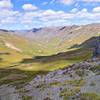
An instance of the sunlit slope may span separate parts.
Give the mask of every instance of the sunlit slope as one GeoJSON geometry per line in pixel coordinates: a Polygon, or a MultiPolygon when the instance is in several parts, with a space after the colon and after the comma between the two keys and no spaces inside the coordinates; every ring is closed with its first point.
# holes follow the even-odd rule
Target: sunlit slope
{"type": "MultiPolygon", "coordinates": [[[[63,52],[73,50],[68,48],[70,48],[70,47],[74,45],[78,45],[91,38],[92,37],[97,36],[100,32],[100,24],[88,24],[90,25],[76,26],[72,26],[56,27],[42,28],[34,32],[33,30],[35,29],[29,31],[25,34],[23,35],[31,41],[33,41],[33,43],[37,44],[37,45],[39,48],[39,54],[42,55],[47,55],[56,54],[60,52],[63,52]]],[[[78,48],[73,48],[76,49],[78,48]]]]}
{"type": "Polygon", "coordinates": [[[22,53],[28,55],[36,55],[37,54],[38,56],[40,47],[38,45],[38,43],[37,45],[34,41],[34,43],[28,40],[23,37],[18,35],[19,34],[14,34],[14,32],[8,31],[1,31],[0,29],[0,45],[1,49],[3,46],[6,50],[6,48],[22,53]]]}
{"type": "Polygon", "coordinates": [[[37,44],[35,43],[30,43],[32,42],[28,40],[23,37],[16,34],[13,33],[15,32],[4,30],[0,30],[0,68],[7,68],[11,67],[20,66],[19,63],[20,62],[24,59],[27,58],[31,58],[29,57],[33,58],[32,57],[39,54],[39,50],[40,50],[37,44]]]}
{"type": "Polygon", "coordinates": [[[100,32],[100,28],[99,24],[92,24],[94,25],[89,24],[91,25],[79,26],[59,27],[49,28],[45,28],[40,30],[35,33],[33,32],[29,32],[29,31],[23,36],[21,32],[15,34],[13,31],[0,31],[0,66],[1,68],[6,67],[6,68],[9,67],[15,68],[23,70],[27,70],[32,71],[30,70],[37,71],[45,70],[48,71],[55,70],[73,64],[73,63],[88,59],[92,57],[92,53],[93,51],[89,48],[81,48],[80,45],[81,44],[93,37],[98,36],[98,35],[100,32]],[[41,57],[35,61],[33,60],[37,57],[41,57]],[[70,51],[72,55],[68,55],[70,51]],[[30,36],[32,38],[30,38],[26,36],[30,36]],[[28,59],[29,62],[27,63],[26,63],[28,59]],[[55,58],[54,60],[54,56],[55,54],[55,58]],[[26,60],[26,61],[23,60],[27,59],[26,60]],[[44,61],[44,62],[41,61],[45,60],[44,61]],[[33,62],[30,62],[31,60],[33,62]],[[61,56],[60,54],[61,52],[61,56]],[[75,53],[76,52],[78,53],[75,53]]]}
{"type": "Polygon", "coordinates": [[[23,38],[19,37],[16,35],[11,34],[11,32],[0,31],[0,60],[1,58],[0,64],[0,68],[6,67],[10,66],[9,67],[14,65],[18,62],[20,61],[25,57],[27,56],[23,53],[27,52],[25,51],[28,50],[28,45],[27,41],[23,38]]]}
{"type": "Polygon", "coordinates": [[[75,63],[78,62],[90,59],[92,56],[92,49],[78,49],[76,50],[71,51],[67,52],[64,52],[57,54],[49,56],[37,56],[34,58],[27,58],[23,59],[20,63],[20,67],[17,66],[17,68],[21,70],[32,71],[50,71],[57,70],[57,69],[66,67],[75,63]]]}
{"type": "Polygon", "coordinates": [[[100,24],[88,24],[90,25],[78,26],[72,26],[56,27],[42,28],[34,32],[33,30],[27,31],[26,30],[24,34],[20,31],[13,32],[9,31],[0,31],[0,43],[2,43],[2,42],[8,46],[12,47],[18,51],[23,52],[21,53],[26,54],[32,56],[36,56],[51,55],[56,54],[60,52],[64,52],[72,50],[77,49],[77,47],[75,48],[69,48],[76,45],[80,45],[81,44],[85,41],[95,36],[99,36],[98,35],[100,32],[100,24]]]}
{"type": "MultiPolygon", "coordinates": [[[[20,48],[18,47],[22,45],[20,44],[16,41],[15,42],[16,36],[15,38],[10,38],[12,39],[11,42],[9,38],[9,42],[11,44],[13,44],[13,46],[21,50],[19,51],[17,50],[6,46],[5,44],[1,42],[0,47],[0,57],[1,59],[0,64],[0,68],[13,68],[22,70],[31,71],[50,71],[65,67],[71,65],[76,62],[77,62],[91,58],[92,54],[92,50],[90,49],[82,49],[76,48],[78,49],[67,52],[64,52],[53,55],[46,56],[42,56],[38,55],[36,58],[34,55],[29,55],[25,53],[23,53],[24,49],[22,48],[20,48]],[[15,43],[14,45],[13,39],[14,39],[15,43]]],[[[8,41],[7,39],[6,39],[7,43],[8,41]]],[[[27,45],[25,43],[25,42],[23,44],[27,45]]],[[[6,37],[8,38],[10,36],[6,37]]],[[[22,40],[23,39],[19,40],[22,41],[22,40]]],[[[3,35],[4,37],[4,34],[3,35]]]]}
{"type": "MultiPolygon", "coordinates": [[[[22,84],[23,85],[35,77],[35,75],[40,74],[44,74],[50,71],[53,71],[61,68],[70,67],[69,65],[71,65],[77,62],[78,62],[89,59],[92,57],[92,49],[90,48],[80,48],[80,47],[69,49],[69,48],[77,43],[75,41],[80,44],[80,40],[82,42],[84,40],[85,43],[85,38],[83,39],[79,37],[78,36],[74,36],[73,41],[75,42],[70,42],[73,44],[69,44],[68,41],[70,41],[70,38],[66,38],[63,40],[67,40],[62,42],[63,44],[55,46],[51,46],[52,43],[57,44],[55,43],[59,43],[59,40],[60,36],[58,39],[56,38],[51,42],[46,43],[45,41],[45,44],[43,40],[42,42],[35,40],[30,40],[30,41],[26,39],[21,36],[14,34],[11,32],[4,32],[0,33],[0,85],[5,84],[16,84],[19,88],[22,84]],[[62,52],[64,51],[64,47],[66,52],[62,52]],[[79,40],[77,39],[81,39],[79,40]],[[58,53],[59,52],[61,53],[58,53]],[[42,55],[44,56],[41,56],[42,55]],[[81,40],[82,39],[82,41],[81,40]]],[[[90,36],[91,38],[92,36],[92,35],[90,36]]],[[[64,34],[66,34],[65,32],[64,34]]],[[[89,38],[89,36],[87,37],[89,38]]]]}

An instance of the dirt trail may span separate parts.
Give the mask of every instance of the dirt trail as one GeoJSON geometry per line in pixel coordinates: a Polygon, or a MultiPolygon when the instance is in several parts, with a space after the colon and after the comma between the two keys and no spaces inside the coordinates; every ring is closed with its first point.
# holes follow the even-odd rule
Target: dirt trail
{"type": "Polygon", "coordinates": [[[7,47],[17,51],[20,52],[22,52],[22,50],[16,47],[12,44],[7,42],[5,42],[5,46],[7,46],[7,47]]]}

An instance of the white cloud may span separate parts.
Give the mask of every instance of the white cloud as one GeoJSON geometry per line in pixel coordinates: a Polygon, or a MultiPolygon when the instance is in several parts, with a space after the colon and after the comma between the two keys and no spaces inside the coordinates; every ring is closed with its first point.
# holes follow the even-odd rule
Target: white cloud
{"type": "Polygon", "coordinates": [[[82,8],[82,12],[87,12],[87,9],[85,7],[83,10],[82,8]]]}
{"type": "Polygon", "coordinates": [[[3,24],[7,24],[7,23],[11,24],[12,22],[12,24],[16,23],[16,18],[12,17],[7,17],[4,19],[0,20],[1,23],[3,24]]]}
{"type": "MultiPolygon", "coordinates": [[[[61,11],[51,11],[54,13],[49,14],[51,13],[47,14],[50,16],[44,16],[42,13],[41,20],[45,23],[50,23],[46,25],[50,25],[49,24],[52,26],[53,26],[55,22],[57,26],[58,25],[61,25],[63,21],[65,25],[66,24],[67,26],[67,22],[70,23],[68,22],[75,24],[79,23],[80,21],[82,23],[83,21],[83,25],[85,21],[85,23],[92,22],[97,22],[98,21],[99,23],[100,19],[100,13],[96,13],[88,12],[86,8],[85,8],[80,11],[78,11],[74,13],[68,13],[61,11]],[[74,23],[75,22],[77,23],[74,23]]],[[[47,10],[46,12],[48,12],[47,10]]],[[[45,11],[44,12],[45,14],[45,11]]]]}
{"type": "Polygon", "coordinates": [[[20,16],[22,16],[20,12],[19,11],[15,11],[11,9],[1,9],[0,14],[0,23],[3,24],[9,23],[7,24],[11,23],[9,24],[13,23],[11,24],[16,23],[17,23],[17,21],[20,16]]]}
{"type": "Polygon", "coordinates": [[[0,0],[0,8],[12,8],[13,6],[13,5],[10,0],[0,0]]]}
{"type": "Polygon", "coordinates": [[[50,4],[51,2],[51,4],[55,2],[56,3],[60,3],[66,5],[70,5],[74,3],[75,2],[77,1],[74,0],[51,0],[50,4]]]}
{"type": "Polygon", "coordinates": [[[89,2],[100,2],[100,0],[79,0],[77,1],[89,2]]]}
{"type": "Polygon", "coordinates": [[[15,11],[7,9],[2,9],[0,12],[0,17],[3,17],[14,16],[18,15],[20,13],[17,11],[15,11]]]}
{"type": "Polygon", "coordinates": [[[93,9],[93,12],[100,12],[100,7],[97,7],[93,9]]]}
{"type": "Polygon", "coordinates": [[[10,13],[7,13],[7,11],[2,11],[2,14],[0,11],[0,22],[4,24],[5,22],[5,24],[8,23],[17,23],[21,25],[22,24],[29,25],[33,25],[42,26],[40,25],[48,26],[52,26],[57,25],[55,26],[64,25],[70,23],[76,24],[80,22],[78,21],[82,22],[80,23],[84,22],[82,23],[86,22],[88,23],[89,21],[96,22],[98,21],[99,23],[100,19],[100,12],[96,13],[98,12],[88,12],[86,8],[85,8],[80,11],[78,9],[74,8],[73,10],[72,8],[72,11],[68,13],[69,12],[59,11],[55,11],[50,9],[48,10],[41,10],[26,12],[22,13],[17,11],[9,10],[8,12],[10,13]]]}
{"type": "Polygon", "coordinates": [[[69,12],[59,11],[55,11],[51,9],[45,10],[39,10],[41,9],[35,10],[33,12],[33,10],[21,12],[17,11],[15,11],[12,9],[2,9],[0,12],[0,24],[1,22],[2,26],[8,24],[12,24],[12,28],[14,23],[15,26],[16,24],[19,25],[23,25],[30,26],[31,24],[31,27],[38,26],[36,27],[43,26],[57,26],[61,25],[76,24],[83,23],[96,22],[100,22],[100,7],[95,7],[97,8],[94,8],[92,12],[90,12],[85,8],[81,10],[77,9],[79,8],[74,8],[69,12]]]}
{"type": "Polygon", "coordinates": [[[43,12],[43,15],[48,16],[54,15],[55,13],[55,11],[48,9],[50,10],[45,10],[47,11],[43,12]]]}
{"type": "Polygon", "coordinates": [[[21,7],[25,10],[37,10],[39,8],[34,5],[30,4],[29,4],[25,4],[21,7]]]}
{"type": "MultiPolygon", "coordinates": [[[[80,1],[86,3],[100,3],[100,0],[52,0],[50,1],[51,5],[53,3],[60,3],[65,5],[69,5],[76,4],[80,1]]],[[[47,2],[44,2],[44,4],[47,4],[47,2]]]]}
{"type": "Polygon", "coordinates": [[[51,2],[51,4],[55,2],[57,0],[51,0],[50,4],[51,2]]]}
{"type": "Polygon", "coordinates": [[[60,3],[67,5],[73,4],[75,1],[76,0],[59,0],[60,3]]]}
{"type": "Polygon", "coordinates": [[[42,5],[47,5],[49,3],[47,2],[43,2],[42,5]]]}
{"type": "Polygon", "coordinates": [[[71,11],[71,13],[75,13],[79,11],[78,10],[77,8],[73,8],[71,11]]]}

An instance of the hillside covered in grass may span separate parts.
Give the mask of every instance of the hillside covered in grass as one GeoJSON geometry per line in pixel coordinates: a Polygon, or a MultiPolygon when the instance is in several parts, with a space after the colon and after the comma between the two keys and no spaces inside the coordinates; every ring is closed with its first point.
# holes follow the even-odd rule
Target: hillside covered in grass
{"type": "MultiPolygon", "coordinates": [[[[76,98],[75,100],[77,100],[76,94],[76,93],[80,93],[81,88],[81,87],[86,88],[88,83],[88,81],[84,78],[89,79],[87,78],[93,75],[94,78],[89,81],[94,81],[95,77],[100,77],[94,75],[99,75],[99,72],[96,71],[99,70],[100,63],[99,60],[92,62],[94,61],[87,61],[92,58],[94,54],[98,54],[96,51],[100,50],[99,45],[98,47],[99,49],[95,49],[97,46],[97,42],[100,43],[99,41],[99,37],[100,29],[99,24],[89,24],[91,25],[77,26],[66,26],[62,27],[46,28],[42,28],[36,31],[30,30],[22,32],[23,31],[16,31],[0,30],[0,95],[3,99],[7,96],[2,96],[2,91],[5,91],[5,88],[7,88],[7,92],[8,96],[10,99],[8,100],[12,100],[11,97],[16,98],[20,96],[16,94],[13,95],[17,95],[17,97],[12,95],[16,90],[20,93],[20,92],[24,93],[21,96],[22,100],[35,100],[32,98],[36,98],[36,100],[38,100],[37,94],[39,94],[41,98],[41,90],[44,94],[42,95],[45,100],[52,100],[53,97],[58,98],[62,98],[65,100],[73,96],[76,98]],[[69,70],[70,74],[69,73],[57,75],[56,72],[59,73],[60,69],[62,71],[67,71],[67,69],[69,70]],[[44,81],[48,78],[49,73],[50,75],[54,75],[49,77],[50,80],[55,79],[49,83],[44,81]],[[75,64],[79,67],[80,64],[81,68],[77,69],[78,68],[72,69],[70,70],[71,66],[76,66],[73,64],[75,64]],[[91,70],[86,68],[82,68],[82,67],[87,66],[87,62],[91,68],[91,70]],[[51,89],[56,86],[58,86],[58,88],[55,92],[51,89]],[[87,74],[89,70],[89,75],[83,77],[83,73],[87,74]],[[51,94],[58,91],[59,93],[59,97],[57,93],[56,95],[51,94]],[[64,86],[69,86],[71,83],[70,89],[63,87],[64,86]],[[51,93],[48,92],[46,95],[44,95],[49,88],[51,93]],[[72,80],[67,81],[66,77],[70,78],[72,80]],[[73,78],[74,76],[75,75],[78,80],[73,78]],[[36,85],[37,86],[33,86],[34,81],[36,85]],[[61,81],[56,81],[56,77],[59,80],[61,81]],[[66,79],[62,80],[64,76],[65,78],[66,79]],[[81,65],[79,62],[83,62],[81,65]],[[35,78],[38,80],[35,82],[35,78]],[[34,89],[32,91],[30,87],[34,89]],[[41,81],[42,79],[43,77],[43,82],[41,81]],[[27,86],[28,88],[30,90],[27,90],[27,86]],[[12,92],[9,91],[10,88],[12,92]],[[28,95],[25,95],[25,91],[26,93],[28,95]],[[73,72],[73,75],[70,73],[73,72]],[[84,60],[86,63],[85,65],[84,60]],[[48,98],[51,97],[52,95],[52,98],[48,98]],[[76,74],[77,72],[78,76],[76,74]],[[93,64],[94,66],[91,65],[93,64]],[[57,90],[60,89],[62,90],[57,90]],[[33,95],[36,94],[35,96],[33,95]]],[[[97,100],[100,98],[97,93],[93,93],[95,92],[94,90],[92,94],[91,92],[90,94],[88,90],[84,93],[83,91],[78,97],[81,98],[88,100],[87,98],[92,95],[94,95],[96,99],[97,100]]],[[[93,85],[95,84],[91,82],[92,86],[93,85]]],[[[98,86],[98,82],[97,83],[97,88],[98,86]]]]}

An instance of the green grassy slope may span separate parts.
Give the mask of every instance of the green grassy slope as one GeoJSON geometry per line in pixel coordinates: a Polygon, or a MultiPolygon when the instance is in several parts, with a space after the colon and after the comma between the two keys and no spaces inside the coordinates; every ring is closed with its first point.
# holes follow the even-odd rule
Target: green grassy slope
{"type": "Polygon", "coordinates": [[[42,55],[40,56],[46,55],[44,56],[49,55],[51,55],[56,54],[60,52],[64,52],[72,50],[77,49],[77,47],[73,49],[71,48],[70,50],[69,48],[74,45],[79,45],[83,43],[85,41],[95,36],[99,36],[98,35],[100,32],[100,24],[92,24],[88,25],[74,27],[73,26],[67,27],[67,26],[65,27],[61,30],[62,27],[42,28],[41,30],[34,33],[35,32],[27,32],[26,34],[26,38],[28,38],[31,42],[32,40],[33,46],[32,44],[33,49],[35,47],[38,53],[34,55],[37,55],[35,56],[42,55]],[[37,47],[36,45],[37,43],[37,47]]]}
{"type": "MultiPolygon", "coordinates": [[[[65,41],[63,47],[65,47],[66,49],[66,53],[65,51],[64,53],[62,48],[62,53],[59,53],[60,47],[56,53],[55,49],[53,50],[53,47],[51,51],[51,46],[49,49],[49,44],[48,42],[48,46],[45,48],[38,44],[39,43],[29,41],[24,38],[23,37],[12,34],[11,34],[8,32],[4,32],[0,33],[0,57],[1,59],[0,64],[0,68],[6,67],[15,66],[19,69],[24,70],[31,70],[35,71],[44,70],[48,71],[55,70],[59,68],[63,68],[64,67],[72,64],[78,61],[81,61],[91,57],[92,52],[91,52],[89,48],[89,50],[81,49],[76,47],[76,48],[69,49],[71,46],[76,44],[80,44],[80,40],[82,42],[87,39],[85,35],[80,37],[74,38],[72,39],[71,44],[66,42],[65,41]],[[19,52],[13,49],[6,46],[5,43],[6,42],[12,44],[12,45],[21,50],[21,52],[19,52]],[[30,59],[29,64],[25,62],[28,62],[23,60],[25,59],[30,59]],[[52,53],[54,53],[53,51],[55,51],[55,55],[52,53]],[[34,59],[37,57],[39,59],[34,59]],[[22,62],[23,61],[23,63],[19,63],[22,62]],[[31,61],[32,59],[32,62],[30,62],[31,61]],[[68,46],[69,48],[67,48],[68,46]],[[9,54],[6,54],[7,53],[9,54]]],[[[89,38],[88,35],[87,37],[89,38]]],[[[56,39],[55,41],[57,42],[56,39]]]]}
{"type": "MultiPolygon", "coordinates": [[[[12,58],[10,55],[5,55],[8,56],[3,58],[4,60],[8,60],[6,59],[9,58],[9,61],[8,62],[0,61],[0,64],[2,64],[3,66],[0,65],[0,81],[0,85],[5,84],[10,84],[15,85],[19,88],[25,84],[33,79],[33,77],[35,77],[38,73],[38,75],[40,74],[44,74],[49,72],[52,71],[62,68],[68,67],[68,66],[73,64],[77,62],[78,62],[91,58],[92,52],[92,51],[88,49],[89,50],[79,50],[68,52],[67,52],[60,54],[50,56],[46,56],[42,57],[40,56],[33,59],[31,58],[24,58],[24,56],[22,56],[18,54],[17,53],[18,58],[16,59],[17,61],[17,63],[13,57],[16,53],[15,52],[13,56],[12,54],[12,58]],[[10,60],[11,59],[13,60],[10,60]]],[[[3,57],[1,56],[0,56],[1,58],[3,57]]]]}
{"type": "MultiPolygon", "coordinates": [[[[66,43],[65,40],[62,45],[58,48],[54,48],[54,46],[50,46],[49,43],[44,46],[44,44],[40,45],[39,46],[39,42],[34,42],[34,43],[25,39],[25,38],[15,35],[13,35],[8,32],[2,32],[4,33],[0,33],[0,74],[1,72],[0,79],[0,84],[12,83],[13,81],[15,85],[18,81],[19,84],[24,83],[32,79],[37,73],[40,74],[46,73],[49,71],[51,71],[66,67],[75,63],[78,62],[91,58],[92,54],[92,49],[88,48],[80,48],[68,49],[72,46],[76,44],[79,44],[85,41],[87,38],[83,36],[81,37],[73,38],[71,42],[69,43],[66,39],[66,43]],[[5,42],[12,44],[15,47],[21,50],[21,52],[15,50],[5,45],[5,42]],[[61,51],[62,51],[62,53],[58,53],[61,51]],[[20,79],[19,77],[20,75],[20,79]]],[[[58,43],[59,40],[55,39],[50,44],[54,43],[54,44],[58,43]]],[[[59,45],[57,46],[59,47],[59,45]]]]}

